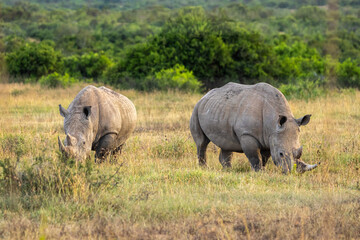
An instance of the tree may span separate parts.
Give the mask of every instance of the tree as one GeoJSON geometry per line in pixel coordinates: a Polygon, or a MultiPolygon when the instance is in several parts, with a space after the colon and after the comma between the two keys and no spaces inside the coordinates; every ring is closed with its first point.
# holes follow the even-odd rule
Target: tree
{"type": "Polygon", "coordinates": [[[39,44],[35,43],[27,43],[22,46],[14,51],[6,55],[6,61],[10,75],[14,76],[35,77],[39,77],[60,70],[62,67],[62,56],[60,52],[54,50],[52,43],[48,41],[45,41],[39,44]]]}

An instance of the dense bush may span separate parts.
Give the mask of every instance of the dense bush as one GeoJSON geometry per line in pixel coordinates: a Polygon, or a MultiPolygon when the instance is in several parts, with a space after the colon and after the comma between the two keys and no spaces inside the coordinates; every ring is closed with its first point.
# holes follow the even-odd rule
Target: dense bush
{"type": "Polygon", "coordinates": [[[64,59],[64,68],[66,72],[75,77],[80,77],[91,78],[96,79],[102,76],[105,71],[112,65],[111,61],[106,55],[97,53],[90,52],[79,57],[75,55],[65,58],[64,59]]]}
{"type": "Polygon", "coordinates": [[[77,80],[71,77],[66,73],[65,75],[60,75],[60,74],[56,72],[45,76],[41,77],[39,81],[39,83],[42,85],[40,86],[52,88],[63,87],[63,88],[71,86],[73,83],[77,82],[77,80]]]}
{"type": "Polygon", "coordinates": [[[354,5],[348,1],[339,5],[321,0],[294,1],[284,0],[245,1],[241,3],[235,3],[229,0],[223,2],[190,0],[173,5],[167,1],[156,1],[122,4],[120,0],[101,2],[102,0],[91,1],[82,9],[81,4],[86,0],[79,0],[71,4],[63,0],[15,2],[7,0],[0,7],[0,69],[3,79],[7,79],[7,70],[11,79],[29,79],[35,81],[42,76],[55,72],[62,74],[67,73],[72,77],[79,79],[85,78],[130,88],[144,89],[159,88],[152,86],[155,74],[179,64],[189,70],[202,84],[205,90],[216,87],[231,81],[249,84],[261,81],[269,82],[275,85],[293,83],[297,80],[322,81],[327,78],[334,79],[339,77],[339,86],[356,86],[356,67],[346,66],[348,58],[353,62],[360,57],[360,21],[358,17],[358,5],[354,5]],[[328,61],[342,63],[338,70],[326,68],[328,61]],[[150,8],[142,8],[138,6],[148,6],[155,3],[161,4],[150,8]],[[196,2],[199,7],[184,7],[196,2]],[[350,73],[346,73],[342,68],[351,68],[350,73]],[[318,7],[328,3],[328,8],[318,7]]]}
{"type": "Polygon", "coordinates": [[[326,61],[319,53],[315,48],[310,48],[304,43],[300,42],[296,42],[290,45],[286,44],[286,43],[282,41],[276,44],[274,49],[277,57],[277,63],[273,65],[277,67],[274,70],[274,74],[279,81],[285,83],[293,81],[296,79],[302,79],[321,80],[324,78],[326,61]]]}
{"type": "Polygon", "coordinates": [[[209,17],[202,8],[187,8],[180,11],[177,16],[170,19],[159,34],[149,39],[147,43],[140,44],[129,50],[126,54],[124,58],[112,72],[112,77],[109,78],[110,82],[115,82],[125,74],[133,78],[143,78],[150,75],[150,76],[163,69],[167,69],[177,64],[181,64],[194,73],[195,77],[203,83],[206,88],[210,88],[221,85],[230,79],[239,79],[240,82],[251,82],[256,78],[269,75],[266,71],[272,68],[266,66],[270,61],[271,49],[258,33],[248,31],[236,25],[230,24],[226,25],[209,17]]]}
{"type": "Polygon", "coordinates": [[[194,76],[192,72],[187,70],[183,65],[176,65],[172,68],[162,70],[158,72],[153,76],[148,76],[144,82],[145,84],[144,89],[149,90],[153,89],[164,90],[172,89],[193,92],[197,92],[200,90],[201,84],[194,76]]]}
{"type": "Polygon", "coordinates": [[[9,73],[13,76],[36,77],[40,77],[47,74],[57,71],[61,70],[62,66],[62,56],[60,52],[56,51],[50,43],[45,41],[38,44],[36,43],[27,43],[17,49],[13,52],[9,53],[6,57],[6,61],[9,73]]]}
{"type": "Polygon", "coordinates": [[[354,60],[354,61],[349,58],[348,59],[338,65],[336,72],[339,84],[344,87],[352,87],[359,88],[360,90],[360,62],[354,60]]]}

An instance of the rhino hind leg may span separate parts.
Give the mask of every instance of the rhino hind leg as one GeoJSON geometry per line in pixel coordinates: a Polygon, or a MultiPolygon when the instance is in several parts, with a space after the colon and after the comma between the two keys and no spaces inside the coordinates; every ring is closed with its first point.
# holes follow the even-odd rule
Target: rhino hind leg
{"type": "Polygon", "coordinates": [[[210,141],[205,135],[205,137],[202,142],[198,143],[196,143],[197,147],[197,153],[200,167],[206,165],[206,151],[207,147],[210,142],[210,141]]]}
{"type": "Polygon", "coordinates": [[[260,152],[260,149],[258,141],[253,137],[249,135],[243,135],[240,139],[241,149],[242,147],[242,149],[249,161],[253,170],[255,171],[259,171],[261,168],[261,162],[262,156],[260,152]]]}
{"type": "Polygon", "coordinates": [[[190,130],[197,147],[197,154],[200,167],[201,166],[205,166],[206,164],[206,151],[207,147],[210,142],[209,138],[205,135],[201,128],[198,118],[197,113],[197,109],[195,106],[195,109],[191,117],[190,124],[190,130]]]}
{"type": "Polygon", "coordinates": [[[226,151],[222,149],[221,150],[219,157],[219,160],[223,167],[224,168],[230,168],[231,166],[232,151],[226,151]]]}

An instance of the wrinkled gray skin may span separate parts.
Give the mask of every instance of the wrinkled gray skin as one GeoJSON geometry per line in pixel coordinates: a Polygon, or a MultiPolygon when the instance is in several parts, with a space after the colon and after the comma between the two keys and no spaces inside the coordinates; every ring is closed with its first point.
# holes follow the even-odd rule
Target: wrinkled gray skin
{"type": "Polygon", "coordinates": [[[284,174],[291,170],[295,162],[300,162],[302,167],[306,171],[310,170],[318,166],[305,164],[299,160],[302,153],[302,148],[299,141],[300,126],[308,124],[310,120],[311,115],[306,115],[300,119],[295,119],[291,111],[288,103],[284,96],[280,91],[268,84],[264,83],[259,83],[255,85],[245,85],[234,83],[229,83],[222,87],[214,89],[207,93],[196,105],[192,114],[190,122],[190,127],[191,133],[197,146],[197,153],[200,166],[206,164],[206,149],[210,141],[221,148],[219,159],[223,167],[231,167],[231,160],[232,152],[236,152],[245,153],[251,164],[252,169],[257,171],[264,167],[271,156],[275,165],[281,166],[284,174]]]}
{"type": "Polygon", "coordinates": [[[135,127],[137,116],[135,106],[128,98],[105,87],[98,88],[90,85],[81,90],[69,106],[67,110],[59,105],[60,114],[64,117],[64,128],[66,136],[64,143],[58,137],[59,148],[67,157],[71,157],[82,160],[88,156],[92,150],[96,151],[95,157],[102,160],[110,153],[114,153],[121,151],[121,147],[125,142],[133,131],[135,127]]]}

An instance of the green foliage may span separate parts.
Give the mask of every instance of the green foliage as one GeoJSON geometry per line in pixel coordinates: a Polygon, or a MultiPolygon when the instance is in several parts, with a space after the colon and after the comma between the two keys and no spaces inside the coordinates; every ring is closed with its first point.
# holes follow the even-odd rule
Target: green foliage
{"type": "Polygon", "coordinates": [[[336,72],[339,84],[343,87],[352,87],[360,89],[360,62],[355,60],[351,60],[349,57],[348,59],[338,65],[336,72]]]}
{"type": "Polygon", "coordinates": [[[12,80],[31,78],[34,83],[42,76],[55,72],[63,74],[68,73],[71,77],[92,79],[128,88],[151,89],[156,87],[151,86],[155,74],[179,64],[191,71],[202,84],[205,90],[222,85],[229,81],[250,84],[261,81],[269,82],[275,85],[284,84],[306,79],[323,81],[325,75],[335,79],[335,71],[328,69],[325,74],[326,55],[331,55],[334,61],[344,62],[348,57],[354,61],[360,57],[359,6],[352,1],[343,2],[337,6],[334,1],[314,0],[299,1],[279,0],[260,0],[235,3],[229,0],[218,2],[214,0],[158,1],[138,1],[134,2],[115,0],[77,0],[72,2],[60,0],[33,0],[25,2],[16,2],[5,0],[0,10],[0,70],[3,81],[7,81],[8,71],[12,80]],[[328,3],[328,7],[319,7],[328,3]]]}
{"type": "Polygon", "coordinates": [[[158,89],[163,91],[171,89],[192,92],[197,92],[200,90],[201,84],[194,76],[192,72],[187,70],[183,65],[176,64],[173,68],[162,70],[158,72],[153,76],[148,76],[145,81],[145,85],[144,90],[158,89]]]}
{"type": "Polygon", "coordinates": [[[62,54],[54,49],[49,42],[43,42],[38,44],[34,43],[27,43],[19,48],[13,52],[7,54],[6,59],[8,71],[11,75],[15,77],[19,76],[32,77],[39,77],[62,69],[62,54]]]}
{"type": "Polygon", "coordinates": [[[64,58],[64,68],[66,72],[68,72],[72,76],[90,78],[96,79],[102,76],[107,69],[112,65],[111,61],[106,55],[97,53],[90,52],[90,53],[85,54],[80,57],[74,55],[66,58],[64,58]]]}
{"type": "Polygon", "coordinates": [[[62,75],[56,72],[53,73],[46,76],[44,76],[39,79],[39,83],[40,83],[42,87],[54,88],[61,87],[63,88],[68,87],[77,82],[77,80],[76,79],[69,76],[69,74],[65,73],[65,75],[62,75]]]}
{"type": "Polygon", "coordinates": [[[303,6],[295,12],[294,17],[307,25],[311,26],[315,26],[321,24],[325,24],[326,22],[326,12],[323,10],[315,6],[303,6]]]}
{"type": "Polygon", "coordinates": [[[120,77],[126,75],[136,79],[143,78],[147,76],[179,64],[183,65],[192,72],[204,85],[207,88],[218,86],[228,81],[229,78],[235,78],[240,79],[240,82],[250,82],[256,78],[268,76],[267,72],[270,68],[265,65],[270,62],[271,56],[271,47],[267,45],[259,34],[254,32],[250,32],[236,25],[229,24],[224,24],[220,21],[211,19],[202,8],[187,8],[179,11],[178,15],[170,19],[159,34],[149,39],[147,43],[140,44],[129,50],[126,54],[124,59],[111,71],[110,82],[116,83],[120,77]]]}
{"type": "Polygon", "coordinates": [[[284,94],[287,99],[297,98],[298,99],[305,99],[307,100],[316,97],[322,96],[326,94],[324,87],[318,82],[320,81],[313,81],[306,79],[302,80],[297,80],[295,83],[283,84],[280,85],[279,90],[284,94]]]}
{"type": "Polygon", "coordinates": [[[254,83],[260,81],[266,81],[272,79],[274,76],[273,71],[273,64],[276,63],[276,57],[272,49],[274,47],[270,44],[265,42],[265,40],[260,33],[248,30],[238,24],[230,22],[226,22],[224,23],[220,23],[216,28],[221,34],[223,40],[230,50],[232,61],[231,68],[227,67],[226,70],[229,78],[236,79],[241,83],[254,83]]]}
{"type": "Polygon", "coordinates": [[[305,44],[301,42],[296,42],[290,45],[286,44],[285,42],[281,41],[274,49],[277,56],[277,69],[275,69],[275,74],[281,82],[290,82],[296,79],[323,80],[325,72],[326,60],[323,58],[321,56],[315,48],[310,48],[305,44]]]}

